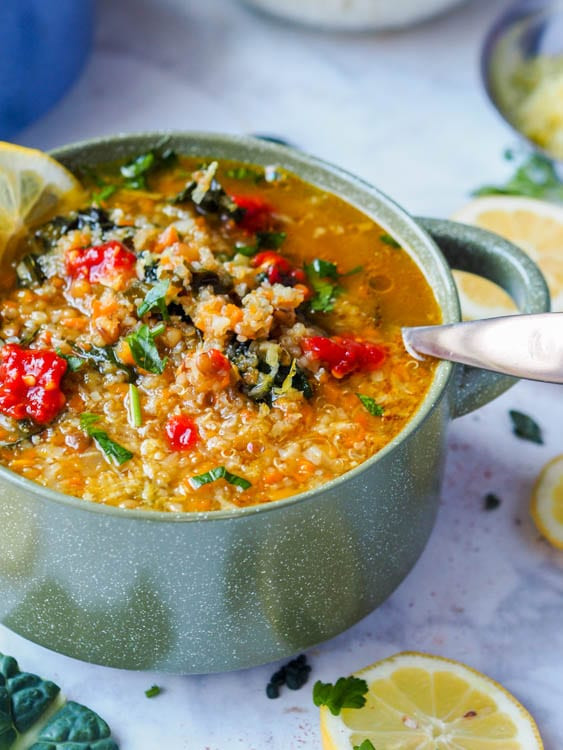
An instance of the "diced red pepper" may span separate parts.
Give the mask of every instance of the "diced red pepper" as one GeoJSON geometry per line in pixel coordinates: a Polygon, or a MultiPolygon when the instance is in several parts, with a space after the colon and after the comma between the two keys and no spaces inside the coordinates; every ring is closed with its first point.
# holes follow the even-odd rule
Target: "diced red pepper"
{"type": "Polygon", "coordinates": [[[215,348],[199,353],[197,360],[197,367],[204,375],[212,375],[225,376],[230,374],[231,366],[229,359],[219,350],[215,348]]]}
{"type": "Polygon", "coordinates": [[[18,344],[7,344],[2,349],[0,355],[0,412],[17,420],[29,418],[40,424],[46,424],[53,420],[65,404],[65,397],[60,388],[60,382],[67,369],[67,361],[51,350],[23,349],[18,344]]]}
{"type": "Polygon", "coordinates": [[[122,289],[128,280],[133,277],[135,272],[136,256],[119,241],[113,240],[102,244],[89,247],[69,250],[66,255],[66,271],[73,278],[82,277],[93,283],[99,283],[115,289],[122,289]]]}
{"type": "Polygon", "coordinates": [[[255,232],[268,230],[272,224],[273,207],[263,197],[252,195],[231,195],[232,199],[238,207],[244,210],[244,214],[238,222],[238,226],[250,232],[255,232]]]}
{"type": "Polygon", "coordinates": [[[323,363],[331,372],[334,377],[341,378],[356,371],[365,372],[374,371],[380,367],[386,358],[386,351],[384,347],[373,343],[360,341],[352,337],[338,336],[331,338],[318,336],[307,338],[302,341],[303,350],[310,353],[314,359],[323,363]]]}
{"type": "Polygon", "coordinates": [[[263,268],[270,283],[290,284],[294,281],[293,274],[293,269],[289,261],[282,256],[278,252],[268,250],[258,253],[252,260],[252,266],[256,268],[263,268]]]}
{"type": "Polygon", "coordinates": [[[194,447],[197,443],[199,439],[199,433],[196,424],[191,418],[183,414],[169,418],[165,426],[165,431],[170,447],[174,450],[179,451],[188,450],[194,447]]]}

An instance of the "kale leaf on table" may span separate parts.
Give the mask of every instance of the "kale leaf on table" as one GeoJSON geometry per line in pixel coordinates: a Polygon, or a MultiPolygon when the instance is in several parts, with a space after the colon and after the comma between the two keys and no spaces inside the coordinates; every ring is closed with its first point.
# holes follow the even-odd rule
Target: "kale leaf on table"
{"type": "Polygon", "coordinates": [[[59,710],[41,730],[37,741],[28,750],[118,750],[118,745],[110,738],[111,732],[107,723],[92,710],[78,703],[69,701],[63,708],[59,710]]]}
{"type": "MultiPolygon", "coordinates": [[[[7,722],[9,718],[18,734],[27,731],[49,707],[58,695],[60,688],[54,683],[43,679],[36,675],[20,671],[16,660],[12,657],[0,654],[0,701],[3,705],[0,709],[0,734],[3,729],[6,739],[9,735],[7,722]],[[5,716],[6,696],[9,702],[9,717],[5,716]]],[[[11,745],[2,745],[0,740],[0,750],[11,745]]]]}

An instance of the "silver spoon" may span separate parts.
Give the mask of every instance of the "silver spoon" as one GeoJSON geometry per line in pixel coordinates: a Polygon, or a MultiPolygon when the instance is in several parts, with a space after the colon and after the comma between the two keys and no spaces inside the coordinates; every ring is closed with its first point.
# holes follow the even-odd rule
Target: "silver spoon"
{"type": "Polygon", "coordinates": [[[545,313],[541,314],[522,314],[446,325],[402,328],[404,345],[411,356],[419,359],[424,354],[521,378],[563,384],[563,313],[545,313]]]}

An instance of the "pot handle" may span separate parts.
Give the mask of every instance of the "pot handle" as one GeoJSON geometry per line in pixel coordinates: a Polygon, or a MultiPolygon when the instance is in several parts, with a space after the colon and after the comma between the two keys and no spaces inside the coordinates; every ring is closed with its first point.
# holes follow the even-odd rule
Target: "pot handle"
{"type": "MultiPolygon", "coordinates": [[[[523,251],[508,241],[492,233],[479,228],[450,221],[437,219],[417,218],[417,222],[423,227],[437,244],[452,268],[473,273],[488,279],[501,287],[511,296],[522,313],[541,313],[550,311],[550,298],[546,282],[539,269],[523,251]]],[[[482,406],[501,394],[517,382],[516,378],[464,365],[455,365],[455,388],[453,392],[452,417],[458,417],[482,406]]]]}

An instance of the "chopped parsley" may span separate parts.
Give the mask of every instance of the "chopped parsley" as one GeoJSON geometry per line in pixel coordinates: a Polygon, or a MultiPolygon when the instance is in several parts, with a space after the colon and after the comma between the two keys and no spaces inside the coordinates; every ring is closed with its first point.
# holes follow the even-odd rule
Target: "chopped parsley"
{"type": "Polygon", "coordinates": [[[389,246],[397,249],[401,248],[400,243],[395,240],[392,236],[387,233],[380,234],[380,240],[385,244],[389,246]]]}
{"type": "Polygon", "coordinates": [[[353,750],[377,750],[369,739],[365,739],[360,745],[355,745],[353,746],[353,750]]]}
{"type": "Polygon", "coordinates": [[[226,480],[229,484],[240,487],[241,489],[245,490],[251,487],[251,482],[239,476],[228,471],[223,465],[212,469],[204,474],[194,476],[189,479],[189,483],[194,489],[198,489],[204,485],[208,484],[222,478],[226,480]]]}
{"type": "Polygon", "coordinates": [[[147,178],[148,174],[162,168],[171,166],[177,159],[175,152],[168,148],[161,151],[150,151],[139,155],[120,167],[120,174],[125,180],[125,187],[135,190],[147,188],[147,178]]]}
{"type": "Polygon", "coordinates": [[[74,372],[80,370],[85,363],[83,359],[77,356],[71,355],[65,355],[58,346],[55,351],[60,357],[66,360],[69,371],[74,372]]]}
{"type": "Polygon", "coordinates": [[[373,416],[384,416],[384,408],[378,404],[372,397],[363,394],[357,393],[355,394],[359,399],[368,412],[373,416]]]}
{"type": "Polygon", "coordinates": [[[105,364],[111,364],[119,369],[124,370],[127,374],[129,382],[133,382],[136,378],[133,368],[123,363],[118,359],[112,346],[108,345],[101,347],[91,345],[90,349],[85,350],[77,345],[72,344],[73,349],[77,357],[93,364],[100,372],[105,364]]]}
{"type": "Polygon", "coordinates": [[[125,337],[125,339],[129,346],[134,360],[138,366],[151,373],[156,374],[162,374],[165,368],[167,357],[161,358],[155,343],[155,338],[165,330],[164,324],[160,324],[151,330],[148,325],[142,324],[137,330],[125,337]]]}
{"type": "Polygon", "coordinates": [[[522,439],[539,444],[543,444],[543,439],[541,429],[534,419],[523,413],[512,409],[509,413],[512,422],[513,432],[516,436],[522,439]]]}
{"type": "Polygon", "coordinates": [[[114,460],[117,465],[121,465],[132,458],[133,454],[129,450],[112,440],[105,431],[101,430],[95,426],[101,417],[92,413],[86,412],[80,415],[80,427],[85,431],[88,436],[92,437],[99,447],[107,457],[114,460]]]}
{"type": "Polygon", "coordinates": [[[264,172],[242,165],[226,170],[225,175],[230,178],[234,179],[251,181],[255,183],[261,182],[265,180],[265,176],[264,172]]]}
{"type": "Polygon", "coordinates": [[[337,281],[340,277],[336,264],[320,259],[315,259],[309,264],[305,264],[304,268],[311,286],[315,294],[310,301],[310,308],[312,312],[329,312],[333,310],[336,298],[343,292],[342,288],[338,285],[337,281]]]}
{"type": "Polygon", "coordinates": [[[344,678],[339,678],[335,684],[328,683],[324,683],[320,681],[316,682],[313,689],[313,701],[316,706],[327,706],[333,715],[339,715],[342,708],[360,708],[364,706],[366,702],[366,695],[369,689],[366,681],[357,677],[351,676],[344,678]]]}
{"type": "Polygon", "coordinates": [[[160,686],[156,685],[152,685],[150,688],[145,691],[145,696],[148,698],[152,698],[157,696],[162,693],[162,689],[160,686]]]}
{"type": "Polygon", "coordinates": [[[127,410],[129,423],[131,426],[136,428],[142,426],[142,412],[139,392],[137,386],[129,383],[127,410]]]}
{"type": "MultiPolygon", "coordinates": [[[[513,175],[502,185],[484,185],[471,193],[475,196],[498,195],[516,195],[555,201],[563,201],[563,182],[558,175],[554,162],[545,155],[535,153],[524,156],[513,175]]],[[[510,160],[516,159],[514,152],[507,150],[504,157],[510,160]]]]}
{"type": "Polygon", "coordinates": [[[286,232],[271,232],[261,231],[256,233],[256,246],[257,250],[266,249],[279,249],[284,242],[287,236],[286,232]]]}
{"type": "Polygon", "coordinates": [[[100,189],[100,190],[96,192],[92,192],[92,201],[96,203],[100,203],[107,200],[118,190],[118,186],[114,184],[107,184],[100,189]]]}
{"type": "Polygon", "coordinates": [[[137,312],[140,317],[153,309],[157,308],[165,321],[169,319],[169,314],[165,298],[170,285],[170,280],[163,280],[154,284],[154,285],[147,293],[141,305],[137,308],[137,312]]]}

